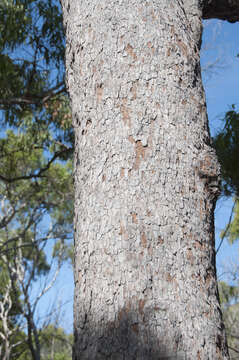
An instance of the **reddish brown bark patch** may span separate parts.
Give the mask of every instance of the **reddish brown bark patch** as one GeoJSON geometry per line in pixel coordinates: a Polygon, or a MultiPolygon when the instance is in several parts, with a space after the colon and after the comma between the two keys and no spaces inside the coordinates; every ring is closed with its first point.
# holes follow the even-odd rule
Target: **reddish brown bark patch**
{"type": "Polygon", "coordinates": [[[128,139],[133,145],[135,142],[132,136],[128,136],[128,139]]]}
{"type": "Polygon", "coordinates": [[[136,171],[139,167],[141,160],[145,158],[145,147],[143,147],[142,143],[139,139],[137,142],[136,140],[136,158],[134,166],[134,168],[136,171]]]}
{"type": "Polygon", "coordinates": [[[188,249],[187,254],[187,259],[190,263],[192,266],[194,263],[194,257],[192,253],[192,250],[190,249],[188,249]]]}
{"type": "Polygon", "coordinates": [[[121,221],[120,224],[120,228],[119,235],[124,236],[122,237],[126,240],[128,240],[128,234],[125,229],[121,221]]]}
{"type": "Polygon", "coordinates": [[[137,57],[134,51],[133,52],[133,47],[129,44],[128,43],[125,49],[128,54],[129,55],[135,60],[137,60],[137,57]]]}
{"type": "Polygon", "coordinates": [[[145,233],[143,233],[145,232],[141,233],[141,244],[145,249],[147,246],[147,239],[145,233]]]}
{"type": "Polygon", "coordinates": [[[131,214],[132,218],[132,222],[137,224],[138,223],[137,214],[135,213],[133,213],[131,214]]]}
{"type": "Polygon", "coordinates": [[[144,313],[144,308],[146,301],[144,299],[140,299],[142,300],[139,300],[139,304],[138,309],[139,307],[139,312],[142,316],[144,313]]]}
{"type": "Polygon", "coordinates": [[[145,158],[146,152],[146,147],[148,146],[143,146],[141,140],[139,140],[135,141],[132,136],[129,136],[128,139],[132,144],[135,144],[135,150],[136,156],[134,166],[133,164],[133,169],[135,170],[139,169],[140,164],[141,160],[145,158]]]}
{"type": "Polygon", "coordinates": [[[130,128],[131,124],[130,114],[130,110],[127,106],[126,108],[126,99],[123,99],[123,103],[120,108],[121,113],[124,124],[129,126],[130,128]]]}

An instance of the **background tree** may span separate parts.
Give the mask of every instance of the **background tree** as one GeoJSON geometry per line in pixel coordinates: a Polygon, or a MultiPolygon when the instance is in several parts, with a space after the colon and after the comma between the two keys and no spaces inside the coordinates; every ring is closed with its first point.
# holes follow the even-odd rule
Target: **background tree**
{"type": "Polygon", "coordinates": [[[0,256],[1,280],[0,291],[0,314],[1,358],[8,359],[28,358],[39,359],[42,344],[41,329],[42,324],[37,323],[36,311],[39,300],[53,284],[62,262],[72,257],[72,222],[73,198],[72,169],[73,135],[69,106],[64,84],[64,35],[60,7],[58,1],[5,0],[0,3],[0,29],[1,33],[0,46],[0,85],[1,131],[0,147],[1,151],[0,192],[1,209],[0,228],[0,256]],[[36,295],[36,283],[40,279],[43,286],[36,295]],[[52,254],[52,260],[46,257],[46,247],[52,254]]]}
{"type": "MultiPolygon", "coordinates": [[[[238,343],[239,337],[238,327],[239,319],[239,292],[238,281],[236,286],[230,286],[225,282],[221,281],[219,284],[219,288],[221,305],[223,313],[223,317],[226,328],[228,342],[230,357],[230,359],[237,359],[239,352],[239,341],[238,343]]],[[[232,275],[236,275],[238,280],[238,266],[237,268],[237,272],[232,275]]]]}
{"type": "MultiPolygon", "coordinates": [[[[222,173],[222,195],[226,197],[233,197],[233,203],[230,217],[227,225],[221,234],[221,241],[217,250],[219,251],[224,240],[227,239],[230,244],[234,244],[239,239],[239,207],[238,203],[239,189],[239,133],[239,114],[236,106],[233,104],[222,119],[222,126],[213,139],[214,145],[221,165],[222,173]]],[[[219,282],[219,289],[223,313],[224,320],[228,337],[230,356],[231,359],[237,359],[239,352],[239,345],[238,341],[239,337],[238,328],[239,323],[238,300],[238,290],[239,280],[238,263],[224,266],[224,270],[227,275],[227,283],[223,282],[219,282]]]]}
{"type": "Polygon", "coordinates": [[[42,353],[43,359],[50,360],[71,360],[72,358],[71,353],[73,341],[73,335],[67,335],[63,329],[59,327],[55,327],[51,324],[42,330],[41,335],[43,346],[42,353]]]}
{"type": "Polygon", "coordinates": [[[223,120],[223,127],[216,135],[213,140],[222,169],[223,187],[224,195],[228,196],[233,195],[237,197],[239,196],[239,160],[239,115],[236,110],[236,106],[232,105],[231,109],[227,111],[223,120]]]}

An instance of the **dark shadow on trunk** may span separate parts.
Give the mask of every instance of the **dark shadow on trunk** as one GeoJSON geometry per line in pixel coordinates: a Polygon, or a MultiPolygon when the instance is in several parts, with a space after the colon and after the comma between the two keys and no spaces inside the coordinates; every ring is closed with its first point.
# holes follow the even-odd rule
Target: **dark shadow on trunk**
{"type": "MultiPolygon", "coordinates": [[[[85,316],[85,324],[81,324],[82,329],[75,329],[75,344],[73,348],[73,360],[101,360],[105,359],[118,360],[186,360],[186,354],[180,347],[182,344],[182,337],[180,332],[175,326],[174,331],[175,339],[170,339],[162,324],[157,324],[162,328],[160,338],[156,338],[153,329],[151,330],[147,323],[150,315],[146,313],[142,314],[124,308],[118,313],[116,321],[108,323],[108,328],[101,327],[100,324],[92,324],[85,316]]],[[[168,316],[174,316],[165,313],[165,318],[168,316]]],[[[151,316],[152,318],[152,313],[149,309],[151,316]]]]}

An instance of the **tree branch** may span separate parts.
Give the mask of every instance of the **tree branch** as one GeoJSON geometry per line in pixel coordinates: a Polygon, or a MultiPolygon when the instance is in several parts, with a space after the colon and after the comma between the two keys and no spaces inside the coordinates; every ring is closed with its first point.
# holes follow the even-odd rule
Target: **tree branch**
{"type": "Polygon", "coordinates": [[[239,21],[239,1],[237,0],[204,0],[203,3],[203,19],[209,19],[216,18],[222,20],[226,20],[229,22],[233,23],[239,21]]]}
{"type": "Polygon", "coordinates": [[[50,170],[49,169],[51,165],[54,161],[65,153],[72,151],[72,148],[68,148],[61,151],[57,151],[53,156],[48,162],[45,167],[40,169],[37,173],[32,173],[28,175],[24,175],[13,178],[8,178],[0,174],[0,180],[1,180],[6,183],[12,183],[16,181],[23,180],[27,180],[35,178],[43,177],[43,175],[42,174],[48,170],[50,170]]]}
{"type": "Polygon", "coordinates": [[[231,210],[231,212],[228,223],[222,237],[221,236],[221,240],[220,243],[216,251],[216,255],[218,253],[222,244],[224,240],[228,234],[228,232],[230,228],[232,222],[232,218],[234,211],[234,209],[236,204],[236,200],[235,200],[231,210]]]}
{"type": "Polygon", "coordinates": [[[0,99],[0,104],[3,105],[21,105],[26,104],[28,105],[35,104],[37,105],[41,103],[43,104],[49,100],[50,98],[59,94],[66,91],[66,87],[64,86],[64,82],[62,82],[45,92],[37,95],[28,93],[27,95],[23,95],[19,97],[15,97],[7,99],[0,99]]]}
{"type": "Polygon", "coordinates": [[[230,346],[228,346],[229,349],[237,353],[239,353],[239,350],[236,349],[230,346]]]}

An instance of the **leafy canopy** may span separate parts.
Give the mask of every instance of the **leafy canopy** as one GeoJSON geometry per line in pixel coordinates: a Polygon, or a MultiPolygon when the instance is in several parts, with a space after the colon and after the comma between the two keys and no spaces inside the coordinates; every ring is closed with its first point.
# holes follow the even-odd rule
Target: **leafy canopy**
{"type": "MultiPolygon", "coordinates": [[[[49,274],[51,262],[59,264],[72,258],[73,181],[72,176],[72,159],[74,139],[68,98],[64,83],[64,52],[65,44],[60,5],[57,0],[1,0],[0,6],[0,121],[2,130],[0,134],[0,263],[0,301],[6,305],[0,313],[0,332],[5,336],[7,330],[3,328],[4,316],[7,316],[7,326],[9,331],[12,359],[33,357],[39,349],[36,344],[46,341],[41,334],[40,324],[36,324],[34,299],[30,298],[33,283],[49,274]],[[50,241],[52,252],[52,260],[45,250],[50,241]],[[26,334],[25,325],[32,323],[26,334]],[[16,346],[20,338],[22,342],[16,346]]],[[[61,358],[59,353],[54,359],[61,358]]]]}

